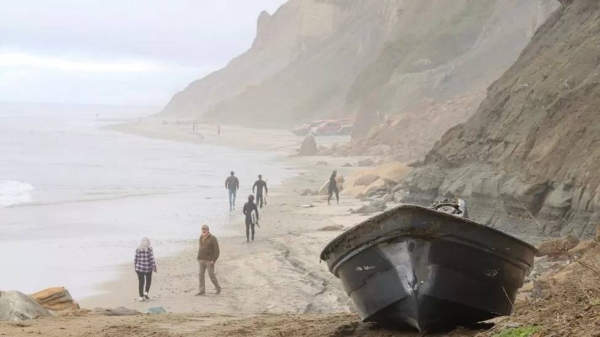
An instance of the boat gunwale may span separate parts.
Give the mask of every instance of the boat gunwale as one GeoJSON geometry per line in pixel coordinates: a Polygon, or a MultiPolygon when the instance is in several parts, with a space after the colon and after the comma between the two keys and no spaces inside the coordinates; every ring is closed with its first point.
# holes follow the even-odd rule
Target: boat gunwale
{"type": "MultiPolygon", "coordinates": [[[[401,234],[399,235],[379,238],[365,243],[358,246],[354,249],[350,250],[342,255],[332,263],[328,268],[331,273],[339,279],[338,271],[346,261],[370,248],[384,244],[401,237],[420,239],[428,241],[437,237],[425,237],[423,235],[409,234],[401,234]]],[[[527,269],[533,268],[527,262],[514,256],[506,254],[502,254],[496,250],[489,248],[484,245],[479,244],[475,241],[451,234],[445,234],[438,237],[442,237],[449,241],[456,242],[461,244],[470,246],[474,248],[485,252],[514,265],[519,268],[524,267],[527,269]]]]}
{"type": "MultiPolygon", "coordinates": [[[[470,219],[462,218],[446,213],[433,210],[422,206],[414,205],[401,205],[391,209],[368,219],[358,224],[337,236],[324,247],[320,255],[320,260],[328,262],[327,261],[335,249],[334,248],[338,245],[348,236],[372,224],[373,223],[382,222],[394,215],[399,211],[403,211],[416,210],[420,212],[422,211],[454,221],[461,221],[471,225],[475,225],[485,231],[488,231],[493,234],[499,235],[505,238],[510,239],[532,250],[536,255],[538,251],[534,246],[520,239],[494,228],[489,227],[476,222],[470,219]]],[[[338,260],[349,252],[359,247],[366,245],[373,245],[372,241],[376,241],[376,239],[357,244],[354,249],[349,249],[340,256],[338,260]]],[[[414,234],[411,235],[417,237],[420,235],[414,234]]]]}

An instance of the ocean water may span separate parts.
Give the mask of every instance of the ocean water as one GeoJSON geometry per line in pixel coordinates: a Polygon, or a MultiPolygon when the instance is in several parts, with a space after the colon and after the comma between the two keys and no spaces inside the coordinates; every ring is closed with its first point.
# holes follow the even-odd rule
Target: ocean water
{"type": "Polygon", "coordinates": [[[278,184],[293,172],[276,160],[277,153],[253,152],[220,147],[151,139],[104,130],[105,125],[151,113],[153,109],[104,107],[45,105],[12,105],[2,104],[0,111],[0,290],[13,289],[28,293],[54,286],[66,286],[76,298],[96,295],[98,284],[116,278],[119,263],[132,262],[135,249],[143,236],[151,238],[157,257],[174,253],[183,241],[198,237],[201,224],[208,223],[217,236],[243,234],[227,232],[222,228],[235,214],[230,213],[224,181],[232,169],[240,179],[241,186],[238,196],[238,206],[242,204],[259,172],[267,179],[270,185],[278,184]]]}

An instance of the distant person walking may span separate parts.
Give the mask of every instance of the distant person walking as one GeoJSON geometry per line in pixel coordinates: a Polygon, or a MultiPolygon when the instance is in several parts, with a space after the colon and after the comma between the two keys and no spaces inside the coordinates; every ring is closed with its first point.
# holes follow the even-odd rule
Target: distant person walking
{"type": "Polygon", "coordinates": [[[217,134],[219,138],[221,135],[221,128],[220,124],[217,124],[217,134]]]}
{"type": "Polygon", "coordinates": [[[225,184],[226,189],[228,189],[229,193],[229,197],[230,211],[231,211],[236,208],[235,207],[236,193],[239,188],[239,181],[237,177],[235,177],[235,173],[231,170],[230,176],[226,179],[225,184]]]}
{"type": "Polygon", "coordinates": [[[255,227],[258,223],[259,217],[258,209],[254,201],[254,196],[249,194],[248,201],[243,208],[243,213],[245,214],[246,234],[248,243],[250,240],[250,228],[251,230],[251,235],[252,241],[254,241],[255,231],[255,227]],[[254,219],[252,215],[253,211],[256,214],[254,219]]]}
{"type": "Polygon", "coordinates": [[[216,277],[215,270],[215,264],[220,254],[219,244],[216,237],[211,234],[208,225],[202,225],[202,233],[199,240],[199,248],[197,258],[199,265],[199,291],[196,296],[205,296],[205,276],[206,270],[208,270],[208,274],[211,281],[215,287],[217,296],[221,293],[221,288],[216,277]]]}
{"type": "Polygon", "coordinates": [[[334,170],[331,176],[329,181],[328,200],[328,205],[330,205],[330,201],[332,197],[332,196],[335,192],[337,203],[338,205],[339,203],[339,192],[337,184],[337,178],[336,180],[337,175],[337,171],[334,170]]]}
{"type": "Polygon", "coordinates": [[[136,251],[134,262],[135,270],[137,274],[139,283],[139,300],[142,301],[149,300],[149,293],[152,280],[152,273],[157,271],[157,269],[153,252],[149,239],[144,237],[136,251]]]}
{"type": "Polygon", "coordinates": [[[263,180],[262,179],[262,175],[258,174],[258,179],[253,186],[252,192],[256,195],[256,202],[258,206],[262,209],[263,205],[263,201],[266,205],[265,197],[264,199],[263,192],[263,188],[266,196],[267,194],[268,196],[268,190],[267,183],[263,180]]]}

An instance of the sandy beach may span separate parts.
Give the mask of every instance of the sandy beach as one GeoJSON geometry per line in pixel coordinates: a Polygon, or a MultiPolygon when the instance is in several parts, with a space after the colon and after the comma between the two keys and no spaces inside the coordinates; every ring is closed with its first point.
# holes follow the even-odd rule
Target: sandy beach
{"type": "MultiPolygon", "coordinates": [[[[82,307],[108,307],[123,306],[144,311],[150,307],[161,306],[171,312],[235,315],[240,314],[283,313],[350,313],[353,308],[340,283],[319,260],[320,251],[331,239],[340,234],[342,230],[324,231],[319,229],[329,226],[342,226],[346,229],[364,220],[365,216],[351,214],[349,210],[363,204],[354,198],[342,196],[339,205],[327,205],[326,196],[301,196],[302,191],[308,189],[316,191],[328,178],[332,170],[337,169],[339,174],[348,176],[358,168],[342,168],[343,164],[356,159],[349,158],[302,157],[290,156],[301,139],[286,131],[254,130],[225,126],[221,138],[213,136],[195,139],[189,131],[189,125],[165,125],[155,119],[147,119],[140,123],[122,124],[109,128],[144,136],[183,141],[193,141],[252,149],[287,150],[278,159],[292,166],[297,175],[269,189],[268,204],[261,212],[260,228],[256,228],[256,241],[247,244],[241,207],[250,191],[251,182],[244,182],[238,196],[237,209],[230,214],[229,222],[225,228],[213,229],[212,233],[220,240],[221,252],[216,271],[224,293],[219,296],[214,295],[214,289],[207,277],[208,297],[195,297],[198,287],[197,236],[182,244],[181,253],[158,260],[158,273],[154,276],[151,293],[153,300],[146,302],[136,302],[137,279],[132,265],[123,265],[120,279],[101,286],[102,295],[81,300],[82,307]],[[319,161],[327,161],[327,165],[315,165],[319,161]]],[[[208,134],[213,126],[198,126],[197,130],[208,134]]],[[[203,221],[198,222],[198,235],[203,221]]]]}
{"type": "MultiPolygon", "coordinates": [[[[158,273],[154,275],[150,301],[137,302],[137,280],[132,263],[120,265],[120,278],[100,285],[100,295],[78,300],[83,308],[101,307],[106,308],[124,307],[145,312],[152,307],[162,307],[168,311],[168,315],[115,317],[76,315],[17,323],[0,323],[0,331],[16,337],[37,334],[51,337],[66,336],[256,336],[420,336],[417,332],[388,330],[375,325],[361,324],[350,300],[343,290],[341,284],[319,259],[320,252],[327,243],[343,231],[366,219],[363,215],[351,214],[350,209],[360,207],[363,203],[352,197],[341,196],[340,205],[327,205],[326,195],[301,195],[308,189],[315,191],[327,180],[332,170],[337,169],[340,175],[349,176],[359,168],[342,166],[346,163],[353,162],[359,158],[305,157],[289,156],[300,139],[283,131],[235,129],[230,135],[207,141],[229,146],[240,144],[248,150],[288,148],[277,158],[295,173],[291,177],[269,189],[268,204],[261,212],[261,219],[254,243],[246,243],[241,207],[251,183],[242,182],[236,210],[232,212],[226,226],[213,229],[212,233],[219,238],[221,254],[216,266],[216,272],[223,290],[221,295],[215,295],[213,286],[207,278],[207,296],[195,297],[198,288],[197,237],[192,237],[177,244],[177,253],[158,259],[158,273]],[[342,226],[334,230],[320,230],[332,226],[342,226]],[[315,165],[320,161],[326,161],[327,165],[315,165]]],[[[190,135],[178,126],[165,128],[159,123],[153,122],[148,124],[140,123],[111,126],[111,129],[154,138],[187,141],[190,135]]],[[[474,336],[478,330],[459,330],[450,333],[451,336],[474,336]]],[[[197,224],[198,235],[204,221],[199,220],[197,224]]],[[[156,254],[160,255],[160,245],[155,245],[156,254]]],[[[336,139],[324,139],[329,143],[336,139]]]]}
{"type": "MultiPolygon", "coordinates": [[[[182,253],[158,261],[158,272],[153,279],[152,293],[153,301],[137,303],[137,280],[132,265],[123,265],[121,279],[105,285],[102,289],[103,295],[81,301],[84,307],[108,307],[123,306],[144,311],[150,307],[161,306],[171,312],[183,313],[188,312],[228,314],[292,313],[339,312],[350,312],[352,307],[339,282],[328,271],[325,264],[319,262],[319,255],[323,247],[342,231],[319,231],[322,227],[342,225],[345,229],[365,219],[364,215],[350,215],[349,209],[361,205],[354,198],[342,197],[341,204],[328,206],[324,196],[300,196],[301,191],[307,188],[317,189],[328,176],[330,167],[309,167],[307,159],[289,159],[298,165],[299,170],[306,167],[299,175],[270,190],[268,204],[260,213],[260,228],[256,228],[256,240],[246,244],[244,219],[239,206],[231,215],[230,221],[224,230],[212,230],[220,243],[221,255],[217,264],[217,274],[224,293],[216,297],[212,284],[207,280],[208,297],[194,297],[198,289],[197,238],[192,238],[183,244],[182,253]],[[221,231],[237,235],[221,235],[221,231]]],[[[198,223],[198,234],[202,224],[198,223]]]]}
{"type": "MultiPolygon", "coordinates": [[[[419,336],[417,332],[386,329],[377,325],[361,324],[351,301],[344,291],[341,282],[333,276],[319,258],[321,251],[327,243],[345,230],[367,219],[365,215],[352,214],[349,210],[358,208],[365,203],[353,197],[341,195],[340,204],[327,205],[327,196],[306,194],[305,190],[316,191],[328,180],[332,170],[337,170],[340,175],[348,177],[361,168],[346,166],[363,158],[343,157],[299,157],[294,154],[302,139],[284,130],[256,130],[225,126],[220,137],[215,136],[214,126],[197,126],[196,131],[203,135],[193,134],[188,125],[147,118],[128,123],[108,126],[110,130],[157,140],[165,140],[196,144],[215,145],[252,151],[271,151],[278,155],[269,161],[290,171],[289,177],[269,186],[268,204],[260,212],[261,220],[254,242],[247,243],[241,209],[254,181],[241,181],[236,210],[231,213],[210,231],[219,239],[221,254],[216,266],[216,273],[223,290],[218,296],[207,276],[207,296],[197,297],[199,268],[196,258],[201,224],[213,224],[201,216],[194,218],[195,234],[184,240],[153,238],[158,269],[153,278],[150,301],[137,302],[137,278],[133,266],[134,245],[131,249],[132,262],[115,266],[119,273],[113,280],[99,285],[95,296],[76,298],[83,309],[124,307],[146,313],[150,308],[163,307],[169,314],[114,317],[74,314],[19,323],[0,323],[0,335],[19,336],[38,334],[51,337],[74,336],[298,336],[419,336]]],[[[449,336],[473,336],[484,328],[453,331],[449,336]]],[[[317,138],[320,146],[348,140],[342,137],[317,138]]],[[[226,203],[226,191],[223,187],[223,195],[213,197],[226,203]]],[[[214,199],[185,201],[214,204],[214,199]]]]}
{"type": "MultiPolygon", "coordinates": [[[[109,270],[117,276],[98,285],[91,297],[73,295],[83,309],[127,307],[145,313],[151,307],[163,307],[169,315],[124,317],[75,316],[35,320],[18,324],[0,323],[0,335],[16,336],[33,333],[49,336],[64,336],[67,329],[72,336],[175,335],[196,335],[200,329],[203,336],[244,335],[277,335],[283,321],[287,328],[294,328],[298,335],[319,335],[333,333],[349,324],[350,328],[357,329],[353,305],[339,282],[319,259],[320,252],[328,242],[345,230],[368,218],[350,213],[350,209],[361,207],[362,201],[342,195],[339,204],[327,205],[326,195],[304,195],[306,190],[316,191],[328,180],[332,170],[338,170],[340,175],[349,176],[359,168],[343,166],[361,158],[299,157],[294,154],[303,139],[285,130],[255,130],[223,125],[221,137],[217,137],[214,126],[199,125],[193,134],[189,125],[163,121],[155,118],[134,118],[130,122],[105,126],[111,133],[97,135],[114,140],[117,135],[120,143],[142,140],[137,146],[144,146],[143,136],[150,140],[149,145],[160,149],[160,153],[151,152],[145,156],[173,157],[188,163],[187,158],[196,158],[188,144],[210,145],[210,155],[228,156],[229,151],[240,151],[239,157],[225,163],[239,166],[240,171],[249,171],[243,160],[268,158],[264,165],[278,166],[257,173],[267,173],[265,179],[273,178],[267,199],[268,203],[260,212],[261,219],[254,243],[246,243],[242,207],[254,181],[247,172],[238,194],[237,209],[224,215],[204,217],[200,213],[184,221],[176,214],[163,214],[171,206],[175,213],[196,203],[201,210],[217,206],[219,201],[227,208],[226,189],[222,189],[222,195],[204,196],[193,187],[184,193],[132,196],[122,207],[127,209],[125,221],[134,225],[130,207],[143,208],[156,202],[162,209],[155,214],[157,221],[145,218],[143,227],[129,230],[137,236],[146,232],[154,233],[153,241],[159,273],[154,274],[150,301],[137,302],[137,278],[132,264],[136,244],[129,239],[112,242],[121,256],[131,245],[131,262],[98,269],[93,276],[109,270]],[[214,287],[207,278],[207,297],[195,297],[198,290],[198,265],[196,258],[200,228],[204,222],[212,226],[212,233],[219,239],[221,254],[216,266],[216,272],[223,290],[220,296],[215,295],[214,287]],[[182,229],[165,230],[170,218],[182,229]],[[179,239],[180,233],[198,233],[183,239],[179,239]],[[185,146],[171,145],[163,140],[178,142],[185,146]],[[310,324],[315,329],[307,331],[303,322],[310,324]],[[267,174],[271,171],[279,176],[275,179],[267,174]],[[255,331],[257,324],[261,325],[262,332],[255,331]],[[290,173],[281,176],[282,169],[290,173]],[[320,229],[338,226],[333,230],[320,229]],[[180,148],[186,153],[176,153],[180,148]]],[[[69,201],[32,206],[44,211],[55,212],[74,207],[83,215],[87,208],[117,206],[121,196],[109,200],[69,201]]],[[[61,273],[65,281],[53,280],[51,286],[78,285],[79,279],[89,280],[89,276],[79,276],[76,270],[70,270],[75,274],[61,273]]],[[[349,137],[328,137],[319,139],[320,146],[345,141],[349,137]]],[[[11,211],[27,221],[28,209],[26,204],[11,211]]],[[[109,228],[102,225],[94,227],[104,232],[109,228]]],[[[172,167],[157,168],[168,173],[172,167]]],[[[90,124],[90,132],[95,135],[94,126],[90,124]]],[[[113,255],[112,248],[104,252],[113,255]]]]}
{"type": "MultiPolygon", "coordinates": [[[[211,155],[231,156],[229,151],[238,151],[233,161],[225,161],[225,165],[240,165],[247,172],[243,159],[263,158],[270,167],[268,171],[281,177],[269,186],[268,203],[261,211],[261,219],[254,242],[247,243],[241,209],[255,179],[246,172],[238,196],[237,208],[234,212],[218,211],[211,219],[198,214],[182,222],[176,214],[162,214],[159,219],[145,220],[145,227],[136,229],[154,232],[153,242],[159,271],[153,277],[150,301],[137,302],[137,278],[134,272],[133,259],[136,244],[130,240],[116,242],[106,253],[117,249],[126,256],[130,246],[131,262],[111,265],[110,270],[117,275],[95,287],[94,296],[74,296],[84,310],[68,313],[55,317],[16,323],[0,323],[0,335],[20,337],[36,334],[52,337],[76,336],[330,336],[423,336],[420,333],[361,323],[353,304],[344,291],[341,282],[332,275],[318,257],[326,244],[345,230],[367,219],[365,215],[352,214],[350,210],[366,204],[353,197],[341,195],[340,204],[327,205],[327,196],[305,192],[318,190],[328,179],[333,169],[346,178],[362,168],[345,165],[364,158],[338,157],[299,157],[294,154],[302,139],[286,131],[276,130],[256,130],[225,126],[221,137],[214,136],[214,126],[197,126],[197,134],[192,133],[188,124],[168,122],[153,118],[135,120],[131,123],[111,125],[106,128],[132,138],[128,141],[145,137],[155,146],[165,145],[165,158],[178,158],[179,144],[211,144],[211,155]],[[216,266],[216,274],[223,289],[221,295],[216,295],[214,287],[207,278],[207,295],[198,297],[198,265],[196,258],[201,225],[206,223],[213,226],[211,232],[219,239],[221,254],[216,266]],[[86,314],[86,309],[119,307],[137,310],[144,315],[108,317],[86,314]],[[170,226],[169,219],[183,227],[174,234],[164,230],[163,226],[170,226]],[[167,315],[145,315],[150,308],[165,308],[167,315]],[[183,233],[188,233],[182,240],[178,237],[183,233]],[[157,232],[153,227],[162,227],[157,232]],[[282,170],[290,174],[281,175],[282,170]]],[[[184,205],[193,212],[194,206],[208,211],[212,207],[227,207],[226,190],[216,185],[210,191],[218,195],[205,196],[192,189],[188,192],[157,197],[162,205],[161,213],[184,205]]],[[[430,336],[493,336],[489,323],[430,336]]],[[[341,137],[317,138],[320,146],[348,140],[341,137]]],[[[200,148],[201,156],[188,156],[194,163],[198,158],[207,161],[206,148],[200,148]]],[[[154,200],[144,197],[135,203],[147,204],[154,200]]],[[[89,207],[106,207],[94,200],[89,207]]],[[[66,273],[65,282],[77,283],[66,273]]],[[[69,202],[60,207],[74,207],[69,202]]],[[[184,146],[185,151],[194,151],[184,146]]]]}

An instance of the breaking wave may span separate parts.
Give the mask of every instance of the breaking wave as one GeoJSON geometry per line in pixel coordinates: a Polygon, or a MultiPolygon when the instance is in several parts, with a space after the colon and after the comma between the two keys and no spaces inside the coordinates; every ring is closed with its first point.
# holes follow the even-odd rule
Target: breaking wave
{"type": "Polygon", "coordinates": [[[0,208],[4,207],[8,207],[20,204],[32,202],[32,192],[34,188],[30,184],[12,181],[0,181],[0,208]]]}

